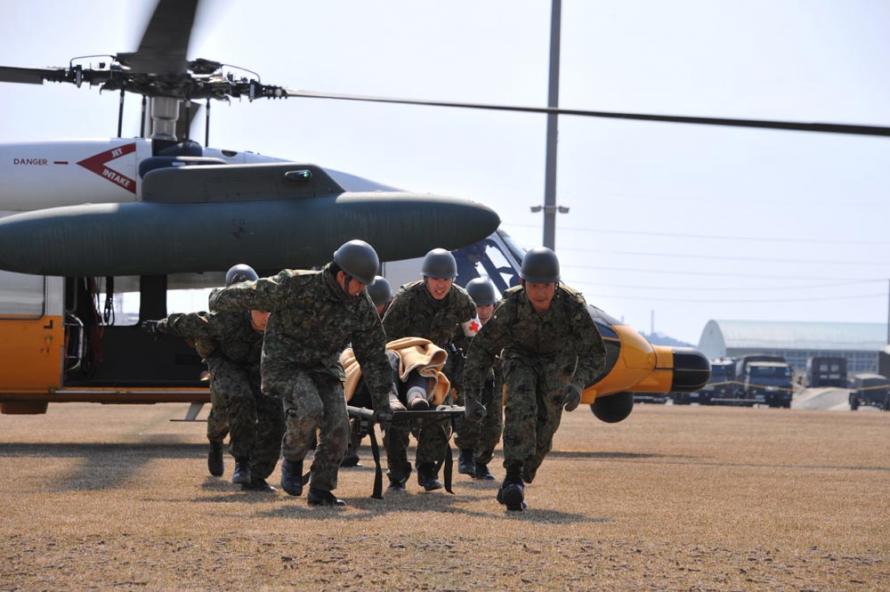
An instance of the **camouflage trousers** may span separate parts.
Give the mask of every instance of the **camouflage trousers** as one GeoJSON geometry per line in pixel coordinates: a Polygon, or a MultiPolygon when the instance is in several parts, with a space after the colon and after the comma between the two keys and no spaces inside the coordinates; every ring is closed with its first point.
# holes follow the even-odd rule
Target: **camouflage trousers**
{"type": "Polygon", "coordinates": [[[258,377],[252,376],[248,370],[223,358],[211,357],[208,361],[211,377],[211,416],[208,420],[208,438],[211,432],[211,418],[215,426],[221,421],[213,416],[215,409],[227,424],[230,432],[230,453],[237,459],[249,459],[252,476],[265,479],[273,472],[279,458],[284,424],[283,414],[280,401],[263,395],[260,391],[258,377]],[[220,398],[223,403],[221,411],[215,404],[220,398]]]}
{"type": "Polygon", "coordinates": [[[563,385],[557,380],[548,380],[531,365],[521,360],[504,361],[504,378],[503,395],[505,403],[505,413],[503,439],[504,467],[508,469],[512,466],[522,466],[522,479],[528,483],[532,482],[543,460],[551,449],[553,437],[559,426],[562,414],[563,385]]]}
{"type": "Polygon", "coordinates": [[[349,425],[343,386],[340,379],[325,371],[294,370],[280,376],[263,376],[263,388],[267,394],[282,400],[286,428],[282,443],[282,451],[284,458],[290,461],[302,461],[315,440],[317,431],[317,445],[311,469],[311,487],[332,492],[337,486],[338,471],[349,440],[349,425]]]}
{"type": "MultiPolygon", "coordinates": [[[[444,461],[451,433],[450,423],[441,421],[430,421],[410,430],[417,440],[416,465],[433,464],[439,465],[444,461]]],[[[389,427],[384,434],[384,445],[386,450],[389,478],[394,481],[405,482],[411,473],[412,467],[407,457],[407,452],[409,441],[409,429],[389,427]]]]}
{"type": "MultiPolygon", "coordinates": [[[[487,465],[491,461],[495,448],[501,437],[503,425],[503,406],[500,389],[493,378],[486,381],[482,394],[482,402],[487,411],[485,416],[481,422],[472,422],[460,417],[455,420],[455,444],[461,450],[473,450],[475,463],[487,465]]],[[[458,404],[464,403],[459,397],[458,404]]]]}
{"type": "Polygon", "coordinates": [[[209,385],[210,391],[210,399],[211,407],[207,422],[207,437],[210,442],[222,442],[229,433],[228,414],[225,394],[220,389],[215,387],[212,380],[209,385]]]}

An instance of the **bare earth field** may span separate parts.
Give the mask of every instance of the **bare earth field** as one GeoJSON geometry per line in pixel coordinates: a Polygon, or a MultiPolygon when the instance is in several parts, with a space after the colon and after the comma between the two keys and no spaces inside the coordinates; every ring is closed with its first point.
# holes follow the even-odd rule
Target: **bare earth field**
{"type": "MultiPolygon", "coordinates": [[[[339,493],[350,505],[342,511],[309,509],[304,498],[241,492],[226,481],[207,476],[204,425],[168,422],[184,415],[184,406],[120,407],[52,404],[47,416],[0,416],[0,590],[118,589],[497,590],[890,590],[890,414],[708,407],[638,406],[627,421],[612,426],[598,422],[583,408],[565,417],[553,450],[527,493],[530,511],[509,515],[494,501],[497,483],[477,483],[455,474],[455,494],[418,492],[413,480],[407,496],[370,500],[373,473],[369,450],[362,449],[363,467],[342,470],[339,493]]],[[[233,464],[227,457],[227,478],[233,464]]]]}

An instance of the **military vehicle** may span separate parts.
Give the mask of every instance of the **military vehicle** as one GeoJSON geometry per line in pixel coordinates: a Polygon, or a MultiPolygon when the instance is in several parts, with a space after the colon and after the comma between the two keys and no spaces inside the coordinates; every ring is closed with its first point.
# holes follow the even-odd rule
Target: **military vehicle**
{"type": "Polygon", "coordinates": [[[807,386],[812,388],[821,387],[839,387],[843,388],[847,386],[847,362],[846,358],[838,356],[814,356],[807,359],[806,374],[806,382],[807,386]]]}
{"type": "Polygon", "coordinates": [[[693,403],[704,405],[718,404],[722,400],[731,400],[736,398],[739,390],[739,385],[735,380],[735,361],[730,358],[718,358],[711,361],[711,373],[708,382],[701,390],[690,392],[672,392],[670,397],[675,405],[687,405],[693,403]]]}
{"type": "Polygon", "coordinates": [[[890,379],[880,374],[868,373],[858,373],[853,375],[849,385],[851,389],[849,400],[850,409],[854,411],[861,406],[873,406],[890,412],[890,379]]]}

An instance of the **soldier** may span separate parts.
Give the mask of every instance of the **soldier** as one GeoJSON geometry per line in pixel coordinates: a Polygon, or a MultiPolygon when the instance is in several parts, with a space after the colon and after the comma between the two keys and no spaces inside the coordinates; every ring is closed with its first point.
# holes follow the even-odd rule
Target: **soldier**
{"type": "Polygon", "coordinates": [[[374,279],[372,283],[367,286],[367,292],[375,306],[379,316],[383,318],[393,298],[393,290],[388,280],[382,276],[377,275],[374,279]]]}
{"type": "MultiPolygon", "coordinates": [[[[260,390],[260,361],[264,332],[270,313],[257,310],[230,312],[217,312],[211,304],[211,313],[174,314],[157,323],[157,331],[194,340],[198,351],[203,355],[210,371],[211,415],[208,421],[208,436],[211,440],[211,466],[215,443],[210,433],[218,434],[226,424],[230,430],[230,451],[236,462],[232,482],[242,485],[242,489],[271,492],[275,490],[265,481],[277,464],[284,427],[282,411],[277,401],[264,397],[260,390]]],[[[226,273],[226,286],[257,278],[257,274],[251,267],[242,264],[234,266],[226,273]]]]}
{"type": "MultiPolygon", "coordinates": [[[[359,465],[358,449],[361,443],[369,428],[361,419],[350,418],[350,437],[346,453],[341,463],[341,467],[354,467],[359,465]]],[[[393,297],[393,292],[390,283],[382,276],[377,275],[371,283],[367,286],[366,290],[374,305],[379,317],[383,317],[393,297]]]]}
{"type": "Polygon", "coordinates": [[[551,448],[553,436],[559,425],[563,408],[570,412],[578,406],[582,391],[604,368],[605,352],[603,343],[581,294],[559,283],[559,264],[556,253],[540,246],[527,252],[520,267],[521,285],[508,290],[493,316],[471,343],[464,371],[467,420],[479,422],[486,416],[486,408],[481,399],[482,387],[498,353],[502,351],[503,395],[505,401],[504,450],[506,476],[498,492],[497,500],[511,511],[525,510],[524,483],[531,483],[542,461],[551,448]]]}
{"type": "MultiPolygon", "coordinates": [[[[422,269],[423,280],[407,284],[401,287],[382,320],[389,341],[411,336],[425,338],[437,346],[450,352],[454,350],[453,339],[462,328],[466,336],[473,336],[478,328],[474,304],[465,291],[453,283],[457,270],[456,260],[451,253],[443,249],[433,249],[425,256],[422,269]]],[[[418,441],[416,462],[419,483],[427,492],[442,488],[442,484],[438,479],[438,471],[446,455],[450,429],[440,421],[419,427],[415,434],[418,441]]],[[[412,466],[407,459],[408,431],[400,428],[389,428],[384,437],[389,470],[390,491],[403,492],[412,466]]],[[[409,388],[406,401],[410,409],[419,409],[428,406],[423,388],[409,388]]],[[[459,370],[456,366],[457,358],[450,354],[444,371],[453,384],[457,382],[459,370]]]]}
{"type": "Polygon", "coordinates": [[[271,312],[262,350],[262,389],[264,394],[280,399],[283,403],[286,427],[282,445],[283,455],[281,485],[289,495],[300,496],[303,488],[302,473],[303,460],[318,430],[318,442],[312,467],[308,503],[313,506],[341,506],[346,504],[331,493],[336,487],[339,465],[347,448],[349,425],[343,389],[344,372],[338,358],[350,341],[370,390],[378,420],[385,422],[392,418],[387,397],[392,384],[392,372],[385,353],[385,334],[365,287],[372,282],[380,262],[376,253],[365,241],[351,240],[334,251],[333,260],[320,271],[284,270],[275,276],[234,285],[211,296],[211,302],[220,310],[266,309],[271,312]]]}
{"type": "MultiPolygon", "coordinates": [[[[485,381],[482,393],[482,403],[486,408],[487,412],[483,420],[477,423],[466,421],[456,422],[456,432],[455,443],[460,451],[458,471],[479,480],[495,480],[488,468],[488,464],[492,459],[494,450],[500,438],[502,429],[502,404],[500,398],[500,366],[497,361],[485,381]]],[[[475,303],[477,315],[483,327],[491,318],[498,300],[494,284],[487,278],[479,277],[468,282],[465,289],[475,303]]],[[[469,340],[460,344],[463,351],[467,350],[469,345],[469,340]]]]}

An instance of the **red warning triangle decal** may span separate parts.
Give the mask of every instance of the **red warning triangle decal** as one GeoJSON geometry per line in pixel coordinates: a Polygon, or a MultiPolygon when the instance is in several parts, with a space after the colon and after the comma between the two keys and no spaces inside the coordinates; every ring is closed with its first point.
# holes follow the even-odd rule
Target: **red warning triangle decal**
{"type": "Polygon", "coordinates": [[[134,180],[107,167],[106,163],[128,154],[133,153],[136,149],[136,144],[132,143],[119,146],[92,156],[78,162],[77,164],[115,184],[135,194],[136,192],[136,184],[134,180]]]}

